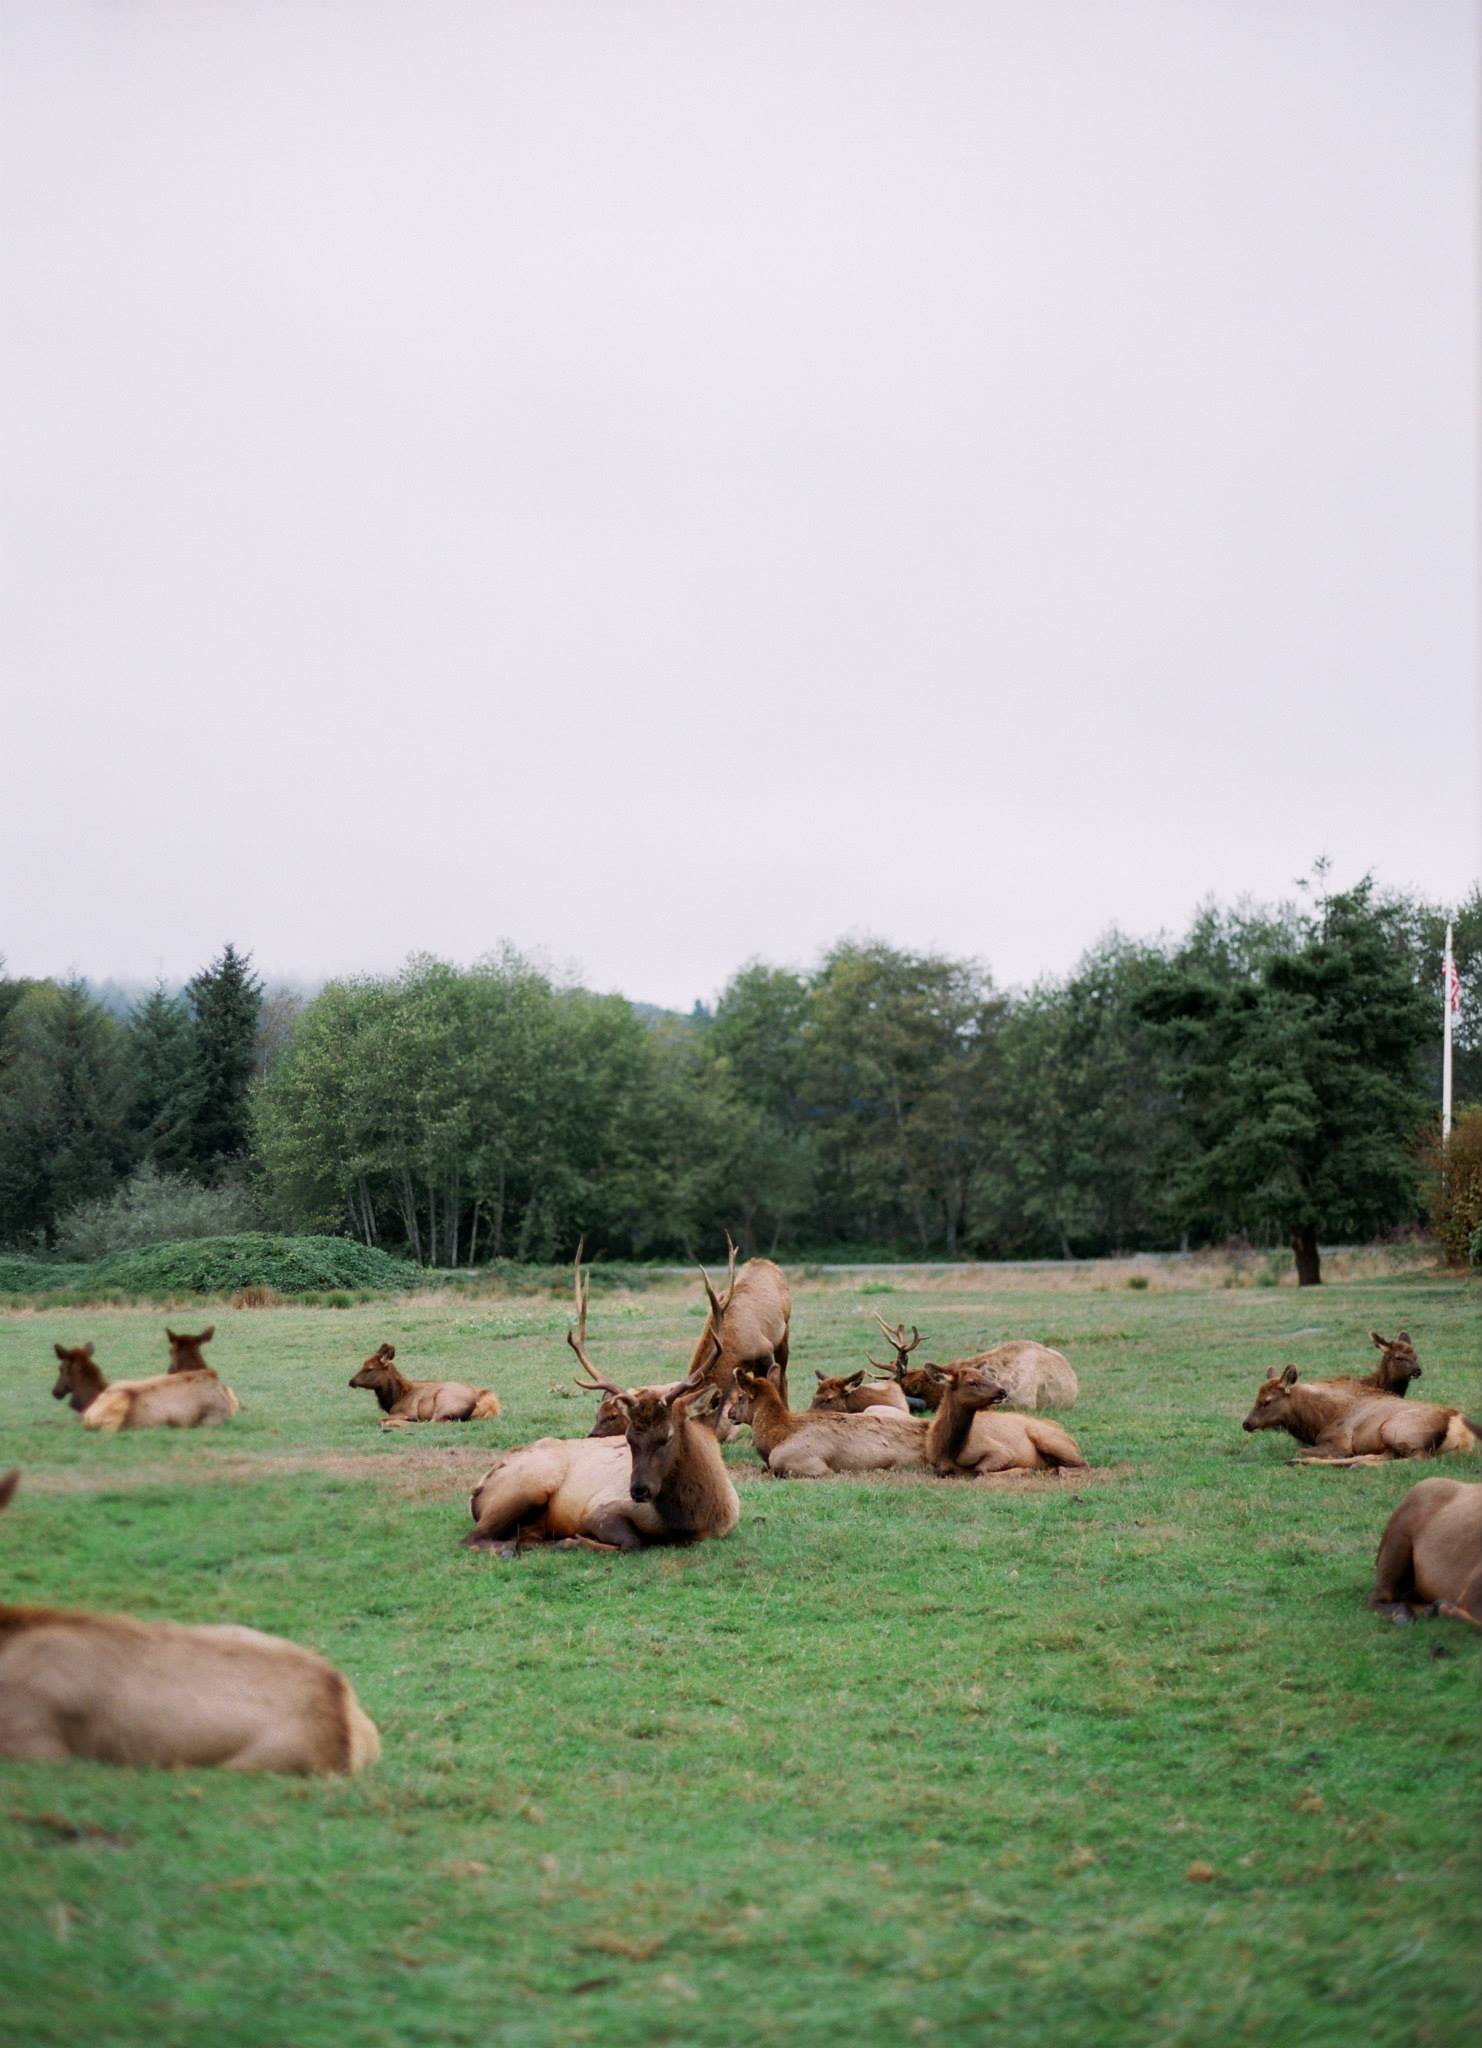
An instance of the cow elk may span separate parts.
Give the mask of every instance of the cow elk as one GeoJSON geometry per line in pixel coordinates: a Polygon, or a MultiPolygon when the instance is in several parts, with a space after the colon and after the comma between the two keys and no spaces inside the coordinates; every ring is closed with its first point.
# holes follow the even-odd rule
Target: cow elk
{"type": "MultiPolygon", "coordinates": [[[[344,1676],[323,1658],[296,1643],[238,1625],[197,1626],[41,1606],[0,1606],[0,1756],[38,1762],[78,1759],[134,1766],[227,1768],[295,1773],[358,1771],[378,1759],[379,1735],[344,1676]]],[[[20,1474],[0,1478],[0,1508],[13,1497],[20,1474]]]]}
{"type": "Polygon", "coordinates": [[[941,1476],[960,1473],[980,1477],[1025,1471],[1084,1469],[1087,1463],[1073,1438],[1061,1425],[1039,1415],[988,1412],[1003,1405],[1007,1393],[1000,1379],[980,1361],[965,1361],[934,1370],[940,1375],[939,1403],[927,1432],[925,1454],[930,1467],[941,1476]]]}
{"type": "Polygon", "coordinates": [[[454,1381],[409,1381],[394,1367],[395,1347],[385,1342],[362,1365],[348,1383],[349,1388],[372,1390],[382,1411],[382,1429],[406,1426],[420,1422],[458,1422],[496,1418],[501,1412],[501,1401],[494,1391],[454,1381]]]}
{"type": "Polygon", "coordinates": [[[1380,1360],[1370,1375],[1363,1377],[1343,1377],[1324,1383],[1386,1393],[1403,1398],[1412,1382],[1423,1375],[1408,1331],[1401,1330],[1393,1340],[1385,1340],[1378,1331],[1371,1331],[1371,1341],[1381,1354],[1380,1360]]]}
{"type": "Polygon", "coordinates": [[[1426,1456],[1471,1451],[1482,1441],[1482,1424],[1472,1422],[1456,1408],[1407,1400],[1393,1394],[1375,1393],[1339,1381],[1302,1382],[1293,1363],[1280,1370],[1270,1367],[1242,1427],[1248,1432],[1277,1428],[1287,1430],[1305,1449],[1296,1462],[1337,1465],[1376,1464],[1398,1457],[1426,1456]]]}
{"type": "Polygon", "coordinates": [[[201,1352],[201,1347],[213,1339],[215,1333],[213,1324],[197,1335],[181,1334],[167,1328],[165,1332],[170,1352],[169,1373],[211,1370],[201,1352]]]}
{"type": "Polygon", "coordinates": [[[758,1453],[776,1477],[823,1477],[831,1474],[921,1467],[926,1430],[925,1419],[878,1406],[856,1413],[821,1412],[813,1408],[799,1415],[790,1411],[774,1379],[742,1370],[737,1373],[731,1410],[738,1421],[749,1421],[758,1453]]]}
{"type": "Polygon", "coordinates": [[[688,1411],[712,1383],[708,1372],[722,1348],[718,1337],[688,1377],[669,1388],[625,1389],[594,1371],[586,1352],[587,1285],[581,1270],[579,1247],[575,1285],[578,1320],[567,1339],[586,1377],[577,1383],[616,1402],[626,1420],[623,1437],[545,1438],[502,1455],[478,1483],[469,1499],[474,1526],[463,1542],[514,1556],[527,1542],[629,1550],[655,1545],[682,1544],[731,1534],[739,1521],[740,1501],[724,1466],[714,1432],[694,1421],[688,1411]]]}
{"type": "Polygon", "coordinates": [[[189,1428],[224,1423],[237,1413],[241,1405],[235,1393],[208,1368],[172,1372],[145,1380],[108,1383],[94,1360],[93,1343],[76,1348],[53,1345],[60,1366],[52,1391],[54,1399],[68,1399],[86,1427],[112,1433],[125,1429],[158,1426],[189,1428]]]}
{"type": "Polygon", "coordinates": [[[1482,1627],[1482,1485],[1437,1477],[1422,1480],[1408,1492],[1388,1520],[1377,1553],[1375,1583],[1369,1603],[1400,1621],[1421,1613],[1436,1613],[1482,1627]]]}
{"type": "Polygon", "coordinates": [[[810,1412],[836,1412],[859,1413],[875,1408],[886,1409],[905,1414],[910,1412],[908,1397],[893,1378],[866,1382],[862,1369],[852,1374],[829,1376],[820,1371],[815,1372],[817,1383],[810,1412]]]}

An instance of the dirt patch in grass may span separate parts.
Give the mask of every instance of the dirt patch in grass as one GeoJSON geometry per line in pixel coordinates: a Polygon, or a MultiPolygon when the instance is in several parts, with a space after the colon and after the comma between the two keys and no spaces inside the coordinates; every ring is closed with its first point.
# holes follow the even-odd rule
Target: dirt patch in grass
{"type": "MultiPolygon", "coordinates": [[[[334,1453],[235,1453],[214,1457],[194,1474],[202,1483],[242,1484],[289,1474],[317,1473],[343,1480],[370,1483],[389,1488],[402,1498],[417,1500],[443,1499],[468,1489],[488,1468],[497,1453],[489,1446],[407,1445],[393,1456],[334,1453]]],[[[121,1473],[75,1469],[27,1472],[27,1490],[34,1494],[78,1495],[142,1492],[156,1487],[181,1485],[181,1466],[161,1463],[121,1473]]]]}

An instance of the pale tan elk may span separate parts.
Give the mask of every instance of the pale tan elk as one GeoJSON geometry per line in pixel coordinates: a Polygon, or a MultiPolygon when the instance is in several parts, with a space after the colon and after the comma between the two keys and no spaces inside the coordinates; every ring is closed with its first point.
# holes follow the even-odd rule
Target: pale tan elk
{"type": "Polygon", "coordinates": [[[169,1373],[210,1370],[200,1348],[213,1339],[215,1333],[213,1324],[197,1335],[177,1333],[167,1327],[166,1334],[170,1352],[169,1373]]]}
{"type": "Polygon", "coordinates": [[[814,1478],[832,1474],[921,1467],[927,1426],[924,1419],[879,1406],[857,1413],[807,1411],[799,1415],[791,1412],[774,1380],[742,1369],[738,1371],[730,1408],[736,1420],[750,1423],[758,1454],[775,1477],[814,1478]]]}
{"type": "Polygon", "coordinates": [[[985,1477],[1020,1471],[1084,1469],[1087,1463],[1073,1437],[1058,1423],[1033,1414],[987,1412],[1002,1406],[1006,1390],[993,1372],[977,1361],[964,1361],[937,1370],[941,1380],[939,1405],[926,1434],[925,1461],[940,1475],[961,1474],[985,1477]]]}
{"type": "Polygon", "coordinates": [[[382,1411],[382,1429],[401,1427],[421,1422],[457,1422],[495,1418],[502,1412],[497,1392],[450,1380],[409,1381],[394,1367],[395,1347],[385,1342],[362,1365],[348,1383],[349,1388],[372,1390],[382,1411]]]}
{"type": "Polygon", "coordinates": [[[1375,1583],[1369,1603],[1400,1621],[1418,1613],[1436,1613],[1482,1627],[1482,1485],[1437,1477],[1423,1480],[1410,1489],[1388,1520],[1377,1553],[1375,1583]]]}
{"type": "Polygon", "coordinates": [[[836,1412],[859,1413],[874,1408],[888,1409],[903,1414],[910,1412],[907,1396],[893,1378],[866,1382],[862,1369],[852,1374],[829,1376],[820,1371],[815,1372],[817,1384],[809,1412],[836,1412]]]}
{"type": "Polygon", "coordinates": [[[585,1350],[587,1287],[578,1258],[576,1273],[577,1324],[567,1338],[587,1378],[577,1383],[615,1398],[627,1415],[624,1437],[544,1438],[498,1457],[473,1491],[469,1504],[475,1526],[463,1542],[514,1556],[525,1544],[548,1543],[629,1551],[652,1545],[683,1544],[731,1534],[739,1520],[740,1502],[723,1463],[714,1432],[691,1420],[688,1410],[710,1384],[705,1371],[721,1348],[717,1341],[694,1373],[670,1389],[624,1389],[594,1371],[585,1350]]]}
{"type": "Polygon", "coordinates": [[[728,1234],[728,1273],[725,1293],[718,1297],[702,1267],[701,1272],[711,1310],[695,1346],[688,1370],[691,1378],[701,1367],[717,1389],[721,1408],[725,1408],[739,1368],[775,1378],[786,1402],[790,1331],[791,1295],[785,1275],[772,1260],[750,1259],[738,1274],[736,1270],[737,1249],[728,1234]]]}
{"type": "MultiPolygon", "coordinates": [[[[0,1606],[0,1756],[39,1762],[79,1759],[135,1766],[228,1768],[296,1773],[358,1771],[378,1759],[379,1735],[344,1676],[322,1657],[290,1641],[237,1625],[189,1625],[41,1606],[0,1606]]],[[[14,1471],[0,1482],[0,1508],[13,1497],[20,1475],[14,1471]]]]}
{"type": "Polygon", "coordinates": [[[54,1399],[68,1399],[86,1427],[112,1433],[125,1429],[160,1426],[190,1428],[224,1423],[237,1413],[241,1405],[235,1393],[209,1369],[172,1373],[138,1381],[107,1382],[94,1360],[94,1345],[89,1343],[77,1349],[53,1345],[60,1367],[52,1391],[54,1399]]]}
{"type": "Polygon", "coordinates": [[[1467,1419],[1457,1408],[1406,1400],[1391,1394],[1375,1393],[1338,1382],[1301,1382],[1295,1364],[1287,1364],[1280,1373],[1271,1366],[1242,1427],[1248,1432],[1277,1428],[1287,1430],[1306,1450],[1298,1455],[1297,1463],[1341,1465],[1376,1464],[1398,1457],[1414,1457],[1471,1451],[1482,1439],[1482,1426],[1467,1419]]]}

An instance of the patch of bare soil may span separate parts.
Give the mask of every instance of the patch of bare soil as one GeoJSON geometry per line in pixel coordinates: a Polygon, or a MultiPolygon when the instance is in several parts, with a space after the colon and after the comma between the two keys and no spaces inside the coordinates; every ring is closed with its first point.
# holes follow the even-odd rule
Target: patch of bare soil
{"type": "Polygon", "coordinates": [[[208,1482],[245,1483],[286,1474],[317,1473],[348,1481],[362,1481],[387,1487],[401,1498],[416,1500],[445,1499],[469,1488],[488,1468],[495,1454],[489,1446],[409,1445],[394,1455],[232,1453],[215,1457],[184,1475],[179,1464],[136,1467],[126,1475],[75,1469],[27,1474],[27,1489],[34,1493],[74,1495],[139,1492],[153,1487],[208,1482]]]}

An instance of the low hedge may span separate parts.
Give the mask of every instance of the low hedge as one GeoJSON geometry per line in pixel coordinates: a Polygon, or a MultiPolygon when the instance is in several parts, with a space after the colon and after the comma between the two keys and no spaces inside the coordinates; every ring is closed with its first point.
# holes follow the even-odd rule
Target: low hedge
{"type": "Polygon", "coordinates": [[[172,1298],[183,1295],[228,1296],[248,1286],[270,1288],[285,1296],[340,1290],[407,1291],[423,1282],[418,1268],[348,1238],[246,1233],[163,1244],[115,1253],[87,1263],[67,1263],[24,1257],[0,1257],[0,1296],[22,1296],[81,1302],[103,1298],[172,1298]]]}

